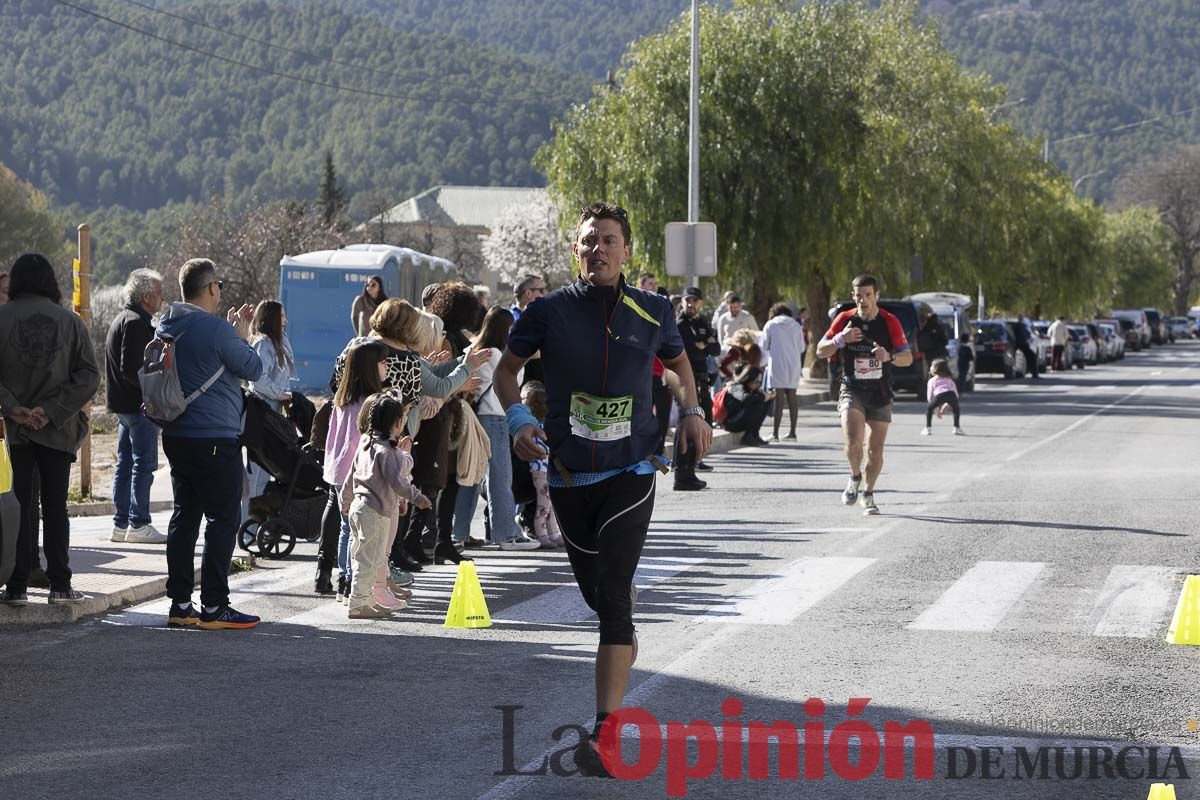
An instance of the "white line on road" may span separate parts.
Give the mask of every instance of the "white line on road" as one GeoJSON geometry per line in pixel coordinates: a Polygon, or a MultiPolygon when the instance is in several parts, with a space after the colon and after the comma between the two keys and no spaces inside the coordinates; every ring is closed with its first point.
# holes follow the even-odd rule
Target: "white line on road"
{"type": "Polygon", "coordinates": [[[860,572],[875,563],[876,559],[849,557],[814,557],[798,559],[786,567],[782,574],[756,582],[745,594],[735,595],[735,601],[731,606],[710,608],[704,619],[718,622],[765,625],[786,625],[841,587],[860,572]]]}
{"type": "MultiPolygon", "coordinates": [[[[543,624],[574,624],[588,619],[594,614],[584,601],[576,584],[571,582],[498,612],[493,617],[494,621],[501,622],[543,624]]],[[[635,584],[641,589],[648,589],[700,564],[705,559],[670,557],[648,557],[642,559],[635,574],[635,584]]]]}
{"type": "Polygon", "coordinates": [[[1046,564],[1038,562],[1010,562],[982,561],[977,563],[944,592],[939,599],[907,627],[914,630],[933,630],[990,632],[999,624],[1043,570],[1046,564]]]}
{"type": "Polygon", "coordinates": [[[1111,569],[1104,585],[1093,607],[1093,618],[1099,617],[1092,634],[1097,636],[1149,638],[1155,636],[1162,629],[1172,598],[1174,571],[1169,567],[1117,565],[1111,569]]]}
{"type": "Polygon", "coordinates": [[[1084,417],[1080,418],[1070,425],[1056,433],[1045,438],[1009,456],[1006,460],[1010,462],[1018,459],[1063,436],[1079,427],[1094,417],[1112,409],[1130,399],[1140,394],[1149,387],[1143,386],[1084,417]]]}

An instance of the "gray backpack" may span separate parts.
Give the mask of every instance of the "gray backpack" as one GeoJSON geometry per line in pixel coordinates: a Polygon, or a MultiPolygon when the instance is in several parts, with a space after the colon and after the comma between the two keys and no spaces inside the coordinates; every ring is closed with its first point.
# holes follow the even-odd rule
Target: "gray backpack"
{"type": "Polygon", "coordinates": [[[164,426],[182,415],[190,404],[208,390],[225,372],[224,364],[202,385],[190,395],[184,396],[179,378],[175,361],[175,348],[182,335],[174,336],[158,331],[155,337],[146,347],[142,366],[138,374],[143,399],[142,410],[146,417],[160,426],[164,426]]]}

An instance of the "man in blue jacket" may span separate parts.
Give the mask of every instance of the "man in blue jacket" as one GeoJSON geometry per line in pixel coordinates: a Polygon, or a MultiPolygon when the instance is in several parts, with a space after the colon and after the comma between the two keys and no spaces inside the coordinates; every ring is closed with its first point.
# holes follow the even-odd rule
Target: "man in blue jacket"
{"type": "Polygon", "coordinates": [[[178,274],[183,302],[172,304],[160,324],[160,332],[175,337],[176,367],[184,396],[188,396],[220,372],[212,386],[188,405],[186,411],[163,429],[163,449],[170,464],[175,508],[169,525],[167,547],[168,573],[167,592],[172,602],[167,621],[170,626],[197,626],[208,629],[241,629],[254,627],[260,618],[238,612],[229,606],[228,576],[239,521],[243,479],[239,438],[242,431],[243,397],[239,380],[256,381],[265,369],[259,357],[246,342],[253,313],[252,305],[230,310],[226,320],[218,316],[223,285],[211,260],[195,258],[185,263],[178,274]],[[191,605],[194,583],[194,553],[202,517],[207,519],[201,577],[201,609],[191,605]]]}

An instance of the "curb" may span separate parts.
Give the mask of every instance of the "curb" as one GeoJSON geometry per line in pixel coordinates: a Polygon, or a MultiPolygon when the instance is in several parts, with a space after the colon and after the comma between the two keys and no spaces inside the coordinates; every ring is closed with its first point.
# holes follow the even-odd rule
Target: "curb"
{"type": "MultiPolygon", "coordinates": [[[[728,452],[745,446],[740,443],[740,435],[730,433],[722,429],[714,430],[712,443],[708,452],[710,454],[728,452]]],[[[814,405],[831,400],[831,394],[827,389],[800,389],[797,393],[798,405],[814,405]]],[[[673,437],[669,436],[664,451],[664,456],[673,460],[673,437]]]]}
{"type": "MultiPolygon", "coordinates": [[[[20,608],[0,606],[0,627],[60,625],[75,622],[82,618],[101,614],[111,610],[141,603],[164,596],[166,592],[166,577],[162,576],[108,593],[91,595],[83,603],[72,605],[55,605],[36,603],[20,608]]],[[[112,501],[68,504],[68,513],[72,516],[102,516],[114,513],[112,501]]],[[[740,437],[723,430],[716,430],[709,453],[724,453],[741,448],[740,437]]],[[[830,400],[830,392],[826,389],[801,389],[796,393],[800,405],[813,405],[830,400]]],[[[164,511],[173,509],[173,501],[151,501],[151,511],[164,511]]],[[[668,441],[664,454],[670,459],[673,455],[673,443],[668,441]]],[[[200,570],[196,570],[195,580],[198,586],[200,581],[200,570]]]]}
{"type": "MultiPolygon", "coordinates": [[[[90,517],[111,516],[116,512],[111,500],[88,502],[68,503],[67,509],[69,517],[90,517]]],[[[169,500],[150,501],[150,512],[153,513],[173,510],[173,501],[169,500]]]]}
{"type": "MultiPolygon", "coordinates": [[[[0,627],[64,625],[75,622],[84,617],[97,615],[115,609],[134,605],[165,596],[167,579],[163,576],[104,594],[90,594],[82,604],[51,604],[31,601],[29,605],[22,607],[0,606],[0,627]]],[[[200,584],[201,572],[198,568],[195,575],[196,586],[200,584]]]]}

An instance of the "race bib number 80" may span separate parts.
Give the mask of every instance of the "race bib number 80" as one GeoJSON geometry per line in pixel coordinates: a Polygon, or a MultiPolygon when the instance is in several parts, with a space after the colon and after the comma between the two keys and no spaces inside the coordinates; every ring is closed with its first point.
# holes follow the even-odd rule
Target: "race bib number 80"
{"type": "Polygon", "coordinates": [[[571,395],[570,420],[572,434],[591,441],[608,442],[628,438],[631,434],[631,425],[633,401],[632,396],[606,398],[578,392],[571,395]]]}
{"type": "Polygon", "coordinates": [[[857,380],[882,380],[882,363],[879,359],[873,358],[855,358],[854,363],[854,375],[857,380]]]}

